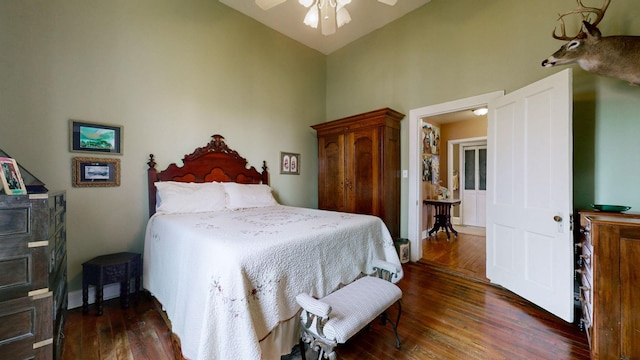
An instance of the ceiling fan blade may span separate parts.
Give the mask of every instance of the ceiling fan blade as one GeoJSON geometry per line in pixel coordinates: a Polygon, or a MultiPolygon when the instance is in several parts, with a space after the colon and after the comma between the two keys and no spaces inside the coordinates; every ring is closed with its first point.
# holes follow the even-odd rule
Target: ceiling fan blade
{"type": "Polygon", "coordinates": [[[280,4],[286,1],[287,0],[255,0],[256,4],[261,8],[264,10],[267,10],[280,4]]]}
{"type": "Polygon", "coordinates": [[[387,5],[393,6],[394,5],[397,3],[397,0],[378,0],[378,1],[387,5]]]}

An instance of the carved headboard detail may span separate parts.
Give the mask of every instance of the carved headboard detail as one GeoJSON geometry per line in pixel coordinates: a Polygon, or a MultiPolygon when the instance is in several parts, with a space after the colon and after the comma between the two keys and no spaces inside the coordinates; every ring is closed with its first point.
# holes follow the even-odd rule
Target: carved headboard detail
{"type": "Polygon", "coordinates": [[[156,193],[155,182],[162,181],[194,182],[198,183],[207,182],[233,182],[247,184],[268,184],[268,174],[266,161],[263,161],[262,172],[257,171],[254,166],[248,167],[247,160],[239,155],[236,151],[229,148],[226,144],[223,136],[217,134],[210,137],[213,139],[206,145],[195,149],[193,153],[185,155],[183,159],[183,166],[179,167],[175,163],[171,163],[165,170],[157,171],[154,154],[150,154],[148,163],[149,217],[155,213],[156,203],[156,193]]]}

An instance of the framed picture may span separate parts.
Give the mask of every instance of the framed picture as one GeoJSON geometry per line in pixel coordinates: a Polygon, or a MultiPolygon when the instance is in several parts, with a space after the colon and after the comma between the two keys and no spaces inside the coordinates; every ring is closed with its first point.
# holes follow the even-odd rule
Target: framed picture
{"type": "Polygon", "coordinates": [[[114,154],[122,154],[122,147],[123,127],[118,125],[101,124],[90,122],[74,120],[69,120],[70,134],[70,151],[77,152],[107,153],[114,154]]]}
{"type": "Polygon", "coordinates": [[[74,187],[109,187],[120,186],[120,160],[118,159],[95,158],[81,157],[73,157],[72,176],[72,182],[74,187]]]}
{"type": "Polygon", "coordinates": [[[300,154],[281,152],[280,155],[280,174],[288,174],[299,175],[300,163],[300,154]]]}
{"type": "Polygon", "coordinates": [[[5,194],[10,195],[18,195],[27,194],[26,188],[22,179],[19,168],[15,159],[6,157],[0,157],[0,178],[2,183],[2,187],[5,194]]]}

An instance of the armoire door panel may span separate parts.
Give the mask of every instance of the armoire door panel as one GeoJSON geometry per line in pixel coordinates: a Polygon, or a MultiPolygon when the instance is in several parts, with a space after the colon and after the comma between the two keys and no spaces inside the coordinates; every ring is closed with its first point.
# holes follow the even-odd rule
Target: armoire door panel
{"type": "Polygon", "coordinates": [[[320,153],[320,160],[319,165],[321,169],[319,173],[320,174],[319,189],[319,207],[327,210],[342,211],[346,211],[345,204],[344,163],[344,135],[337,135],[322,138],[319,145],[320,153]]]}
{"type": "Polygon", "coordinates": [[[360,131],[353,134],[352,151],[347,158],[353,163],[349,168],[353,170],[350,179],[350,206],[353,212],[367,214],[379,215],[376,202],[377,197],[375,193],[377,189],[377,167],[376,163],[377,155],[376,150],[377,138],[375,129],[367,131],[360,131]]]}

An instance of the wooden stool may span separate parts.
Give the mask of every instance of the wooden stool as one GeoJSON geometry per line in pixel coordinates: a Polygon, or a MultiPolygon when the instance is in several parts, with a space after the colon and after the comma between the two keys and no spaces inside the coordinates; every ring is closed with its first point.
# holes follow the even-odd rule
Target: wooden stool
{"type": "Polygon", "coordinates": [[[137,253],[122,252],[113,254],[96,257],[82,264],[83,268],[83,282],[82,287],[83,313],[88,313],[89,309],[88,302],[88,289],[89,285],[96,285],[96,303],[98,315],[102,315],[103,311],[103,286],[116,282],[120,282],[120,292],[121,306],[126,309],[129,305],[129,301],[130,281],[131,277],[135,277],[135,297],[137,298],[139,294],[140,284],[140,278],[142,271],[141,255],[137,253]]]}

